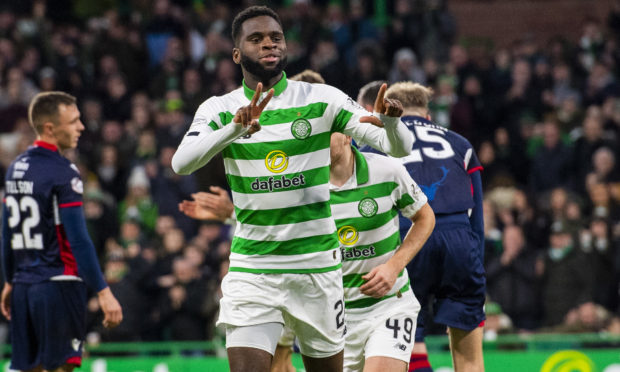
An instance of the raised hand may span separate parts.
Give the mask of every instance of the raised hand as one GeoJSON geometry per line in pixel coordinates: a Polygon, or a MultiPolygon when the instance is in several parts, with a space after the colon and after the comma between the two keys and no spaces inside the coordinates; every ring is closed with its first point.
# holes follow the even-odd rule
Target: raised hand
{"type": "MultiPolygon", "coordinates": [[[[374,112],[388,116],[393,117],[400,117],[403,112],[403,108],[402,104],[399,100],[395,99],[385,98],[385,93],[387,89],[387,84],[384,83],[380,88],[374,105],[374,112]]],[[[360,118],[360,122],[370,123],[376,126],[380,127],[384,126],[381,120],[374,116],[365,116],[360,118]]]]}
{"type": "Polygon", "coordinates": [[[274,95],[274,89],[270,89],[266,97],[258,104],[258,101],[262,92],[262,83],[258,83],[256,90],[249,105],[241,107],[236,113],[233,119],[234,122],[240,124],[244,127],[249,127],[248,134],[252,134],[260,130],[260,126],[258,119],[266,106],[274,95]]]}

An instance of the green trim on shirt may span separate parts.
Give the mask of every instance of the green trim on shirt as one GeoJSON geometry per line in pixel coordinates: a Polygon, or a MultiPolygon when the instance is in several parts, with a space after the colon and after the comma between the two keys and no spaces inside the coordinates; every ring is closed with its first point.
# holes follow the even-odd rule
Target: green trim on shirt
{"type": "MultiPolygon", "coordinates": [[[[282,78],[271,88],[274,89],[274,96],[277,96],[281,94],[286,89],[288,85],[286,73],[282,70],[282,78]]],[[[243,81],[243,90],[244,94],[248,100],[252,100],[253,97],[255,93],[255,90],[253,90],[246,85],[245,78],[243,81]]]]}

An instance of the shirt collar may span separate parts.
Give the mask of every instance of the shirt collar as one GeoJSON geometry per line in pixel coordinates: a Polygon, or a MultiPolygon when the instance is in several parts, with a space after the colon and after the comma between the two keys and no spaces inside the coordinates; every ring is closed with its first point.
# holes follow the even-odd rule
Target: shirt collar
{"type": "Polygon", "coordinates": [[[57,152],[58,150],[57,146],[53,144],[43,141],[39,140],[35,140],[33,144],[36,147],[41,147],[51,151],[57,152]]]}
{"type": "Polygon", "coordinates": [[[356,176],[357,184],[359,185],[367,183],[369,178],[367,161],[360,151],[355,148],[356,147],[351,146],[353,152],[355,157],[356,172],[356,176]]]}
{"type": "MultiPolygon", "coordinates": [[[[281,80],[276,83],[272,88],[274,89],[274,96],[278,96],[279,95],[286,89],[288,84],[287,79],[286,73],[282,70],[282,76],[281,80]]],[[[245,80],[243,80],[243,85],[244,95],[250,100],[252,100],[255,90],[253,90],[246,85],[245,80]]]]}
{"type": "Polygon", "coordinates": [[[415,120],[419,121],[426,124],[433,124],[433,123],[424,117],[415,115],[409,115],[401,117],[401,119],[404,123],[405,121],[409,122],[415,120]]]}

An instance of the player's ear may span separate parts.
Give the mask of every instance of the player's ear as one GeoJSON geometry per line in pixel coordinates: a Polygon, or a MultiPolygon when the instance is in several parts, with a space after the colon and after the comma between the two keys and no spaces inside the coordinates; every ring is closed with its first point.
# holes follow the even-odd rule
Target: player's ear
{"type": "Polygon", "coordinates": [[[239,49],[239,48],[234,47],[232,51],[232,58],[234,63],[236,64],[240,64],[241,58],[241,53],[239,49]]]}
{"type": "Polygon", "coordinates": [[[53,135],[54,130],[55,126],[53,122],[49,121],[45,121],[41,127],[42,132],[38,134],[42,135],[45,134],[49,135],[53,135]]]}

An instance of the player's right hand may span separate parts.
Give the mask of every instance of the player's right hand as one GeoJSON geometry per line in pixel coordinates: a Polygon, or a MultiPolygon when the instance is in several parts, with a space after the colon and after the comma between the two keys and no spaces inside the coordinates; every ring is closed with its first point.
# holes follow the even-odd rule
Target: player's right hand
{"type": "Polygon", "coordinates": [[[274,94],[274,89],[270,89],[266,97],[259,103],[258,102],[263,89],[262,83],[258,83],[256,90],[249,105],[240,108],[236,113],[233,119],[234,122],[240,124],[245,128],[249,128],[248,134],[252,134],[260,130],[260,125],[258,120],[262,112],[273,96],[274,94]]]}
{"type": "Polygon", "coordinates": [[[11,319],[11,310],[10,312],[11,305],[11,301],[12,285],[8,283],[5,283],[5,284],[2,291],[0,302],[0,309],[2,313],[2,314],[6,319],[10,321],[11,319]]]}
{"type": "Polygon", "coordinates": [[[200,192],[192,194],[193,201],[183,200],[179,205],[179,210],[191,218],[203,220],[216,220],[224,222],[233,215],[234,208],[233,204],[229,197],[227,191],[217,186],[210,186],[210,193],[204,192],[200,192]]]}
{"type": "Polygon", "coordinates": [[[119,325],[123,318],[122,309],[119,303],[112,293],[109,287],[107,287],[98,293],[98,298],[100,306],[104,314],[103,324],[105,328],[113,328],[119,325]]]}

